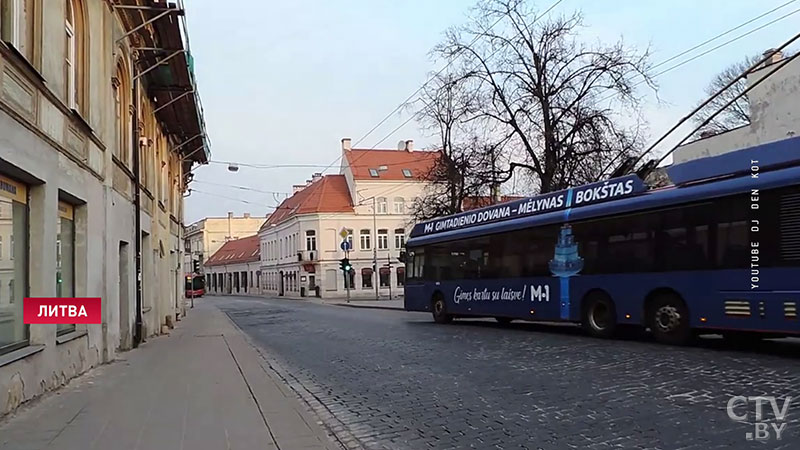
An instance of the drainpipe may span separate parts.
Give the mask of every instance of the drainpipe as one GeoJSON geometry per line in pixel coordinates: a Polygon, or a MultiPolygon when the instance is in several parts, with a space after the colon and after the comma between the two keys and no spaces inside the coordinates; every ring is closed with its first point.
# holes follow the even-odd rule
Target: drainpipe
{"type": "Polygon", "coordinates": [[[141,224],[140,209],[141,211],[140,172],[139,125],[138,116],[139,110],[138,105],[139,97],[138,92],[139,80],[133,80],[133,94],[132,98],[133,112],[132,140],[134,184],[134,204],[135,234],[134,238],[136,259],[135,263],[136,267],[136,295],[135,306],[136,310],[133,347],[137,347],[143,341],[142,332],[142,271],[141,224]]]}

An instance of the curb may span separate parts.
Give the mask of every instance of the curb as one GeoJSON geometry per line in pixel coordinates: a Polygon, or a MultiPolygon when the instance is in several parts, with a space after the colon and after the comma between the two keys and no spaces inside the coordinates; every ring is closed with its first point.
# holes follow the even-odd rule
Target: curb
{"type": "Polygon", "coordinates": [[[405,312],[405,309],[401,308],[394,307],[388,306],[364,305],[353,304],[341,303],[327,303],[331,305],[343,307],[357,308],[366,309],[371,309],[388,310],[405,312]]]}

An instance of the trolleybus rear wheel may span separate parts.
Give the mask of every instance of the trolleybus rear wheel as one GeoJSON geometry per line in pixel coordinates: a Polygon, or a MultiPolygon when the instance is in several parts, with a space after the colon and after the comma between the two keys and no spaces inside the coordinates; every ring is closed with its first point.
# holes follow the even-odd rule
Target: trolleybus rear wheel
{"type": "Polygon", "coordinates": [[[439,293],[434,295],[432,302],[432,310],[434,321],[437,323],[444,324],[452,322],[452,317],[447,311],[446,303],[443,296],[439,293]]]}
{"type": "Polygon", "coordinates": [[[649,310],[650,322],[649,324],[652,332],[657,341],[667,344],[674,345],[684,345],[690,342],[692,337],[692,331],[690,325],[689,311],[682,299],[674,293],[664,293],[658,295],[653,301],[649,310]]]}

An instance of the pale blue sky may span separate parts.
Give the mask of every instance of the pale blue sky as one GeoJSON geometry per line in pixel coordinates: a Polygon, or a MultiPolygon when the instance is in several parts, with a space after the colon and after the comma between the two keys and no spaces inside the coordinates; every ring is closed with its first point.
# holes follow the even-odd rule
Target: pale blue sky
{"type": "MultiPolygon", "coordinates": [[[[442,64],[430,59],[430,51],[448,27],[466,22],[473,0],[333,0],[277,1],[265,0],[191,0],[186,2],[191,45],[212,148],[212,160],[265,164],[329,164],[340,155],[340,138],[359,139],[426,80],[442,64]]],[[[585,14],[585,39],[611,42],[622,36],[627,43],[641,47],[651,45],[655,64],[788,1],[693,0],[647,1],[635,0],[599,1],[564,0],[552,13],[566,13],[580,8],[585,14]]],[[[734,60],[777,46],[797,32],[800,14],[796,14],[658,78],[660,105],[652,98],[646,109],[653,139],[668,129],[702,97],[704,87],[714,74],[734,60]]],[[[302,183],[314,172],[313,168],[252,169],[243,166],[238,173],[228,172],[224,165],[212,164],[197,169],[192,189],[252,202],[248,204],[195,192],[187,199],[186,224],[207,216],[224,216],[229,211],[262,215],[272,210],[264,205],[276,205],[272,195],[207,184],[201,181],[249,187],[267,191],[290,192],[292,184],[302,183]]],[[[434,143],[412,121],[380,146],[391,149],[399,139],[414,139],[418,148],[434,143]]],[[[407,111],[396,114],[358,146],[369,148],[408,118],[407,111]]],[[[799,8],[800,0],[697,51],[693,55],[799,8]]],[[[554,1],[540,0],[536,3],[543,11],[554,1]]]]}

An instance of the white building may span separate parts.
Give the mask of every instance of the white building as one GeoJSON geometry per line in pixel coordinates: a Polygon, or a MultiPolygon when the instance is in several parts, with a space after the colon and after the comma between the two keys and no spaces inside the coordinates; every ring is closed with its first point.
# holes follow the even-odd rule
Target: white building
{"type": "MultiPolygon", "coordinates": [[[[713,156],[795,136],[800,130],[800,74],[800,57],[790,62],[754,88],[747,94],[750,101],[750,124],[721,133],[696,140],[679,147],[673,154],[673,165],[700,158],[713,156]]],[[[782,55],[776,54],[760,68],[747,75],[747,81],[750,86],[763,77],[778,65],[787,64],[782,55]]]]}
{"type": "Polygon", "coordinates": [[[226,242],[205,262],[206,293],[219,295],[259,295],[263,292],[261,288],[260,245],[260,239],[257,234],[239,239],[226,242]]]}
{"type": "Polygon", "coordinates": [[[192,260],[199,261],[200,273],[203,273],[203,267],[206,261],[228,241],[239,239],[243,237],[255,235],[266,220],[266,217],[252,217],[249,213],[245,213],[240,217],[235,216],[231,211],[226,217],[207,217],[186,226],[184,234],[185,255],[184,257],[187,273],[192,270],[192,260]]]}
{"type": "Polygon", "coordinates": [[[390,297],[401,295],[405,276],[404,264],[398,260],[412,225],[411,207],[422,192],[431,168],[440,152],[414,151],[413,141],[406,141],[400,150],[351,149],[350,138],[342,141],[342,164],[338,175],[315,175],[303,185],[294,186],[295,193],[276,209],[260,230],[261,278],[263,292],[270,295],[338,297],[345,296],[347,291],[343,272],[340,268],[340,260],[345,257],[340,232],[345,229],[350,247],[349,260],[354,269],[350,274],[351,297],[390,297]]]}

